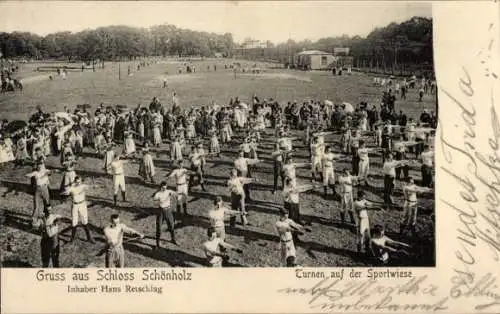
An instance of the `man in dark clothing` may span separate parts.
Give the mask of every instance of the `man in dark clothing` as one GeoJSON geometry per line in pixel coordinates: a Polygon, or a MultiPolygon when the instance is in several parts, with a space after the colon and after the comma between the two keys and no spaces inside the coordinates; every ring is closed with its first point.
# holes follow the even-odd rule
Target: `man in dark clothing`
{"type": "Polygon", "coordinates": [[[59,215],[51,213],[51,205],[45,207],[44,212],[44,216],[38,222],[35,226],[39,228],[41,232],[41,246],[42,268],[48,268],[51,261],[52,261],[52,268],[59,268],[59,255],[60,251],[59,238],[59,231],[58,220],[62,219],[63,217],[59,215]]]}
{"type": "Polygon", "coordinates": [[[424,109],[423,113],[420,116],[420,121],[421,123],[430,124],[431,122],[431,118],[430,114],[429,114],[427,109],[424,109]]]}

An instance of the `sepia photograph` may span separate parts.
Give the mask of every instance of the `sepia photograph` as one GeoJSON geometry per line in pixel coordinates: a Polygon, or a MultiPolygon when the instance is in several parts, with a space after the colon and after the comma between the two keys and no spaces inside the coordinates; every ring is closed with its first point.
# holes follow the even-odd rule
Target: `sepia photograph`
{"type": "Polygon", "coordinates": [[[0,255],[2,268],[296,267],[436,267],[435,190],[434,144],[438,125],[438,88],[434,64],[432,4],[424,2],[216,2],[175,2],[7,1],[0,3],[0,255]]]}

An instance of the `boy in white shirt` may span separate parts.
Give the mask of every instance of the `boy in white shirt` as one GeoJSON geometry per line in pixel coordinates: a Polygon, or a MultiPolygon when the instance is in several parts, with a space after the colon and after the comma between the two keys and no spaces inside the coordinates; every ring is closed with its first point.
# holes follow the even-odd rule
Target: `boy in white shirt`
{"type": "Polygon", "coordinates": [[[223,241],[225,240],[225,218],[228,213],[232,216],[240,215],[244,214],[240,211],[232,210],[226,207],[221,198],[223,197],[217,196],[214,202],[214,206],[210,211],[209,209],[208,215],[211,225],[219,238],[223,241]]]}
{"type": "Polygon", "coordinates": [[[383,227],[377,224],[374,228],[370,245],[371,252],[377,263],[384,265],[388,264],[390,261],[390,254],[397,254],[410,255],[405,251],[400,248],[402,247],[407,248],[411,247],[409,245],[398,241],[393,240],[385,235],[385,231],[383,227]]]}
{"type": "Polygon", "coordinates": [[[322,159],[323,182],[324,196],[326,197],[328,193],[327,189],[330,187],[335,195],[335,163],[336,159],[342,158],[342,155],[332,153],[329,146],[325,147],[325,152],[322,159]]]}
{"type": "Polygon", "coordinates": [[[167,177],[167,181],[171,178],[175,178],[176,184],[177,203],[176,201],[177,209],[177,214],[180,218],[181,210],[186,217],[188,215],[187,210],[188,185],[188,175],[192,173],[192,172],[184,168],[181,161],[177,163],[177,168],[172,171],[167,177]]]}
{"type": "Polygon", "coordinates": [[[126,190],[124,170],[123,166],[126,161],[121,159],[121,155],[119,155],[109,164],[113,177],[114,193],[113,200],[116,207],[117,201],[118,191],[121,190],[122,197],[124,202],[126,202],[126,190]]]}
{"type": "Polygon", "coordinates": [[[175,237],[175,223],[173,215],[172,206],[172,198],[178,194],[176,192],[167,188],[167,182],[163,181],[160,185],[160,190],[159,190],[153,194],[153,199],[159,203],[159,210],[157,214],[156,223],[156,249],[160,249],[161,233],[161,227],[163,222],[166,221],[171,237],[172,243],[177,244],[175,237]]]}
{"type": "Polygon", "coordinates": [[[281,214],[279,219],[276,223],[276,228],[278,232],[280,239],[282,266],[287,265],[287,260],[291,257],[296,257],[296,252],[292,232],[303,233],[303,227],[299,224],[288,218],[288,212],[286,209],[282,209],[281,214]]]}
{"type": "Polygon", "coordinates": [[[123,268],[125,263],[125,260],[123,244],[123,237],[124,233],[134,234],[141,238],[145,238],[143,234],[131,228],[120,222],[119,215],[113,214],[111,217],[111,224],[104,228],[104,235],[106,239],[107,245],[107,249],[105,263],[106,268],[110,268],[114,267],[123,268]]]}
{"type": "Polygon", "coordinates": [[[87,225],[88,223],[88,212],[86,200],[86,196],[85,192],[89,185],[82,184],[82,179],[77,176],[73,184],[66,189],[62,194],[65,195],[70,195],[72,199],[72,225],[71,242],[73,242],[76,236],[77,227],[80,221],[81,225],[85,231],[87,238],[90,243],[94,243],[87,225]]]}
{"type": "Polygon", "coordinates": [[[432,190],[428,188],[418,186],[414,183],[414,179],[410,177],[407,184],[403,187],[404,197],[405,195],[405,200],[403,208],[403,217],[402,221],[400,225],[400,233],[402,233],[406,230],[414,231],[415,226],[417,217],[418,207],[417,193],[431,192],[432,190]]]}
{"type": "Polygon", "coordinates": [[[376,209],[380,210],[378,204],[366,200],[364,191],[358,191],[357,199],[354,203],[354,208],[358,216],[358,221],[356,225],[357,229],[357,248],[359,253],[369,244],[370,234],[370,224],[369,219],[368,210],[372,210],[376,209]]]}
{"type": "Polygon", "coordinates": [[[340,213],[342,225],[345,223],[345,213],[347,212],[351,220],[352,224],[357,224],[354,216],[353,186],[357,184],[358,178],[357,176],[352,176],[347,168],[345,168],[341,176],[339,176],[338,182],[339,182],[341,197],[341,209],[340,213]]]}
{"type": "Polygon", "coordinates": [[[225,250],[233,250],[241,254],[242,250],[233,245],[226,242],[218,237],[213,227],[209,227],[207,231],[208,240],[203,243],[203,247],[208,263],[210,267],[223,267],[223,261],[228,258],[227,254],[222,251],[225,250]]]}

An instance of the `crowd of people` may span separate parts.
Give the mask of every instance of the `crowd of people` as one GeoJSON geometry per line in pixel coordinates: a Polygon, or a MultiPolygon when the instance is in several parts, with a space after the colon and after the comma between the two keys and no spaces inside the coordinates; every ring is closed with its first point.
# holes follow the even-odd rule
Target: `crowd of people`
{"type": "MultiPolygon", "coordinates": [[[[89,104],[59,112],[44,112],[41,108],[27,121],[2,121],[0,127],[0,163],[12,162],[17,167],[34,167],[26,176],[31,180],[34,203],[32,218],[33,227],[40,228],[42,235],[41,246],[43,266],[59,267],[58,215],[54,213],[49,188],[51,171],[44,161],[51,155],[58,157],[64,170],[59,192],[71,200],[71,241],[75,238],[77,227],[82,226],[90,243],[94,241],[88,222],[86,191],[94,187],[78,174],[77,161],[85,149],[93,150],[103,158],[102,168],[113,178],[113,204],[127,199],[125,163],[133,159],[140,159],[139,176],[159,187],[152,197],[158,204],[156,227],[156,249],[161,247],[162,224],[166,221],[172,242],[176,245],[175,226],[189,216],[188,199],[191,189],[198,186],[205,191],[204,176],[207,159],[217,159],[223,146],[239,145],[240,149],[227,181],[230,203],[223,202],[223,195],[215,197],[213,206],[207,213],[210,223],[204,248],[208,264],[213,267],[222,267],[230,249],[241,253],[241,249],[228,243],[226,235],[226,217],[229,217],[229,228],[234,227],[239,219],[244,227],[251,222],[246,206],[251,201],[252,184],[257,177],[253,170],[263,160],[259,153],[259,143],[268,139],[276,145],[271,155],[274,171],[273,193],[282,190],[284,201],[276,227],[280,240],[282,266],[297,265],[295,246],[307,226],[300,213],[300,195],[320,188],[326,198],[332,193],[341,199],[340,208],[331,207],[331,216],[355,231],[358,251],[364,253],[368,261],[385,265],[406,252],[407,244],[392,240],[385,235],[383,226],[370,226],[370,210],[391,211],[396,207],[403,207],[399,231],[404,234],[415,233],[418,213],[418,194],[433,193],[434,137],[437,120],[433,112],[423,111],[419,119],[408,118],[402,110],[396,111],[392,89],[384,93],[380,106],[361,103],[356,106],[316,100],[292,101],[284,104],[272,99],[260,99],[256,94],[247,105],[236,97],[223,107],[214,103],[200,108],[187,109],[179,104],[178,96],[173,92],[170,106],[162,105],[157,97],[146,107],[100,106],[91,112],[89,104]],[[383,203],[367,200],[365,189],[371,185],[373,172],[370,160],[375,155],[383,155],[382,174],[384,178],[383,203]],[[175,163],[175,169],[165,178],[157,179],[152,151],[166,144],[169,148],[168,159],[175,163]],[[310,163],[295,162],[296,147],[309,146],[310,163]],[[405,204],[395,204],[393,197],[394,187],[402,182],[405,204]],[[311,182],[304,183],[297,179],[296,168],[311,169],[311,182]],[[409,169],[420,167],[421,180],[409,176],[409,169]],[[342,169],[336,164],[340,161],[350,161],[351,167],[342,169]],[[340,134],[340,142],[332,141],[333,134],[340,134]],[[242,142],[237,142],[236,134],[244,136],[242,142]],[[175,188],[170,188],[169,182],[174,182],[175,188]],[[294,137],[297,132],[305,136],[294,137]]],[[[143,234],[120,222],[120,217],[113,213],[110,224],[103,232],[107,244],[106,267],[124,267],[123,233],[131,233],[142,239],[143,234]]]]}

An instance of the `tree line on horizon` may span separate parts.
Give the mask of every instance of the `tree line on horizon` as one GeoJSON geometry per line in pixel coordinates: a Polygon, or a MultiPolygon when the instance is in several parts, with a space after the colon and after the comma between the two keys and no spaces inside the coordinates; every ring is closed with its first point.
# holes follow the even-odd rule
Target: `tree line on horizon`
{"type": "MultiPolygon", "coordinates": [[[[113,60],[123,60],[149,56],[209,57],[219,54],[228,57],[235,55],[242,56],[240,47],[235,42],[231,33],[218,34],[179,28],[173,25],[164,24],[147,28],[141,28],[126,26],[110,26],[76,32],[57,32],[42,36],[28,32],[0,32],[0,48],[4,58],[56,59],[70,61],[113,60]]],[[[350,55],[354,57],[357,63],[372,67],[416,63],[433,64],[432,18],[414,17],[402,23],[391,23],[384,27],[376,28],[365,37],[344,35],[335,37],[325,37],[314,42],[310,40],[296,41],[290,39],[286,42],[277,44],[267,41],[267,48],[248,49],[250,59],[267,59],[285,63],[289,61],[291,56],[301,51],[311,49],[332,52],[335,47],[350,47],[350,55]]]]}

